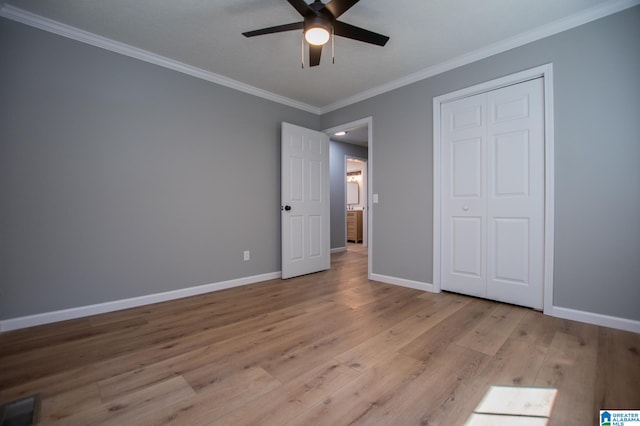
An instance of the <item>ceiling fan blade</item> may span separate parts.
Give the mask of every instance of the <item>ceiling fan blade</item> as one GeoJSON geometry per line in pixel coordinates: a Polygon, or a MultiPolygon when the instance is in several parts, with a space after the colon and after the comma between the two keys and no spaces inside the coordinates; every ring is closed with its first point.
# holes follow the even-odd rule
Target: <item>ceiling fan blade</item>
{"type": "Polygon", "coordinates": [[[301,16],[305,17],[310,13],[314,13],[313,11],[309,6],[304,0],[287,0],[298,12],[301,16]]]}
{"type": "Polygon", "coordinates": [[[322,50],[322,46],[320,45],[311,45],[310,43],[309,48],[309,62],[311,67],[319,65],[320,63],[321,54],[322,50]]]}
{"type": "Polygon", "coordinates": [[[326,4],[325,8],[329,10],[334,17],[337,18],[344,13],[360,0],[332,0],[326,4]]]}
{"type": "Polygon", "coordinates": [[[265,28],[247,32],[241,33],[246,37],[252,37],[267,34],[296,30],[303,29],[304,27],[304,22],[298,22],[276,26],[265,28]]]}
{"type": "Polygon", "coordinates": [[[389,37],[358,27],[338,21],[334,21],[333,26],[335,35],[360,41],[381,46],[385,45],[389,39],[389,37]]]}

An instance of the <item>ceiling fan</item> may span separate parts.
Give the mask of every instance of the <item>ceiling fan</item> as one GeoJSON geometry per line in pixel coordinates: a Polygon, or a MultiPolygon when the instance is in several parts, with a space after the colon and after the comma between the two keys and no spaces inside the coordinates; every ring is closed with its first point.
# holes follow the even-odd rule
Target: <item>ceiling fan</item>
{"type": "Polygon", "coordinates": [[[388,42],[389,37],[336,20],[340,16],[356,4],[360,0],[331,0],[325,4],[320,0],[315,0],[309,5],[303,0],[287,0],[298,12],[304,19],[303,21],[255,30],[242,33],[246,37],[251,37],[268,34],[302,29],[305,39],[309,45],[309,63],[311,67],[319,65],[323,46],[327,43],[332,35],[339,36],[376,45],[383,46],[388,42]]]}

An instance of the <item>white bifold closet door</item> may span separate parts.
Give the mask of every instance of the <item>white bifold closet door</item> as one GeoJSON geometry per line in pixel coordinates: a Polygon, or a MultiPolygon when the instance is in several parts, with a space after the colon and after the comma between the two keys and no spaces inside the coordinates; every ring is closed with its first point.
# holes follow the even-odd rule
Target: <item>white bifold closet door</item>
{"type": "Polygon", "coordinates": [[[443,104],[441,112],[441,205],[442,225],[441,254],[441,289],[541,309],[543,305],[544,245],[544,122],[543,79],[532,80],[443,104]]]}

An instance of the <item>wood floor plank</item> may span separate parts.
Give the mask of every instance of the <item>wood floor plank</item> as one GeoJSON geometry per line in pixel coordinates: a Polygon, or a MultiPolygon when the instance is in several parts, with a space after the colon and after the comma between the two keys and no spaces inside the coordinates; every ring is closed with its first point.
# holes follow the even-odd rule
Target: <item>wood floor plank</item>
{"type": "Polygon", "coordinates": [[[524,314],[523,308],[505,304],[498,304],[492,311],[458,339],[456,343],[462,346],[490,355],[495,355],[500,348],[511,334],[524,314]]]}
{"type": "Polygon", "coordinates": [[[550,425],[581,425],[592,424],[599,414],[593,407],[595,391],[598,332],[597,328],[587,325],[575,325],[575,333],[569,334],[562,332],[557,332],[548,350],[547,354],[536,379],[536,385],[558,389],[557,398],[550,421],[550,425]]]}
{"type": "Polygon", "coordinates": [[[459,310],[471,300],[455,295],[445,295],[445,297],[434,297],[425,300],[425,307],[413,315],[386,330],[341,354],[335,358],[339,361],[359,371],[364,370],[395,355],[397,351],[459,310]]]}
{"type": "Polygon", "coordinates": [[[371,284],[366,286],[361,286],[350,288],[336,294],[335,299],[337,302],[349,307],[349,308],[356,309],[361,306],[374,302],[383,296],[389,293],[393,290],[392,286],[375,284],[371,284]]]}
{"type": "MultiPolygon", "coordinates": [[[[282,381],[288,381],[308,370],[308,365],[320,364],[378,334],[392,325],[417,312],[424,306],[424,302],[414,297],[408,299],[401,295],[397,296],[393,295],[381,299],[377,302],[359,308],[339,327],[332,332],[304,346],[288,352],[284,352],[279,356],[270,358],[259,362],[265,369],[282,381]],[[379,303],[380,300],[386,300],[386,303],[379,303]]],[[[414,292],[409,289],[401,289],[409,294],[414,292]]]]}
{"type": "Polygon", "coordinates": [[[509,338],[502,346],[495,356],[491,357],[487,365],[483,370],[483,374],[486,379],[486,385],[519,386],[534,386],[537,378],[537,374],[545,360],[547,353],[546,347],[533,344],[529,341],[512,338],[509,338]]]}
{"type": "MultiPolygon", "coordinates": [[[[429,422],[426,424],[464,424],[469,415],[482,399],[491,386],[496,385],[525,386],[535,386],[537,374],[546,356],[546,348],[534,344],[524,339],[509,338],[495,356],[484,356],[477,360],[478,364],[469,364],[474,368],[465,372],[472,375],[466,378],[458,373],[454,376],[461,379],[457,386],[447,396],[441,404],[421,418],[419,422],[429,422]]],[[[467,349],[454,343],[449,346],[446,358],[437,357],[435,362],[454,362],[449,353],[467,349]]],[[[480,354],[480,352],[470,350],[474,353],[480,354]]]]}
{"type": "Polygon", "coordinates": [[[147,413],[159,410],[166,406],[182,400],[189,400],[196,394],[183,377],[177,376],[166,381],[158,383],[105,404],[85,410],[81,410],[74,414],[49,424],[57,426],[68,425],[111,425],[134,424],[143,424],[143,419],[147,413]]]}
{"type": "Polygon", "coordinates": [[[437,359],[438,357],[445,356],[445,352],[449,345],[473,327],[493,310],[495,309],[495,304],[491,302],[481,299],[473,299],[462,309],[454,313],[448,317],[447,321],[442,322],[439,326],[430,329],[400,349],[400,352],[421,361],[427,362],[431,359],[437,359]]]}
{"type": "Polygon", "coordinates": [[[525,308],[524,313],[510,337],[527,341],[533,345],[548,347],[551,343],[557,331],[566,330],[565,320],[542,314],[541,312],[525,308]]]}
{"type": "Polygon", "coordinates": [[[269,392],[213,422],[211,426],[223,426],[232,425],[237,426],[270,425],[282,425],[286,424],[313,406],[326,400],[330,394],[340,389],[357,378],[360,374],[338,362],[328,362],[313,369],[307,373],[269,392]]]}
{"type": "Polygon", "coordinates": [[[18,383],[39,378],[52,368],[58,371],[76,368],[82,365],[86,365],[115,356],[119,353],[129,351],[134,345],[143,343],[144,339],[140,336],[138,330],[127,328],[114,331],[104,336],[100,334],[93,334],[83,339],[62,342],[58,344],[50,344],[48,352],[44,354],[41,350],[35,349],[13,354],[3,357],[3,368],[0,372],[0,383],[4,386],[10,387],[18,383]],[[108,340],[113,343],[99,351],[93,350],[97,343],[104,340],[108,340]],[[30,368],[26,371],[20,367],[28,364],[30,368]]]}
{"type": "MultiPolygon", "coordinates": [[[[356,424],[366,417],[369,412],[379,406],[384,404],[392,398],[394,394],[406,384],[425,371],[425,364],[410,358],[400,354],[387,362],[376,365],[366,371],[359,377],[297,417],[290,422],[291,425],[345,425],[356,424]]],[[[376,423],[382,425],[386,423],[376,423]]]]}
{"type": "MultiPolygon", "coordinates": [[[[263,330],[273,324],[293,319],[308,312],[330,310],[328,305],[335,306],[333,302],[324,299],[307,301],[300,305],[295,305],[258,316],[252,316],[238,323],[209,330],[205,324],[202,331],[188,329],[187,333],[179,327],[178,337],[171,341],[144,345],[134,338],[132,341],[139,343],[131,351],[87,365],[77,366],[69,370],[56,368],[45,361],[52,356],[51,350],[48,346],[46,351],[40,351],[41,358],[23,363],[22,367],[16,367],[16,374],[20,379],[20,383],[12,386],[0,381],[0,402],[14,400],[38,392],[46,396],[59,392],[63,392],[94,381],[103,380],[121,374],[133,371],[214,343],[220,344],[230,338],[243,335],[248,330],[263,330]],[[34,378],[32,367],[34,363],[41,368],[47,365],[52,374],[41,374],[34,378]]],[[[107,347],[113,345],[113,341],[105,338],[104,343],[107,347]]],[[[145,334],[151,333],[144,330],[145,334]]],[[[159,333],[165,333],[161,329],[159,333]]]]}
{"type": "MultiPolygon", "coordinates": [[[[256,327],[261,324],[254,324],[251,330],[240,334],[236,334],[243,329],[234,326],[229,335],[226,327],[218,331],[230,338],[210,344],[206,342],[190,350],[174,356],[166,356],[157,362],[147,364],[100,381],[99,384],[103,398],[108,399],[126,392],[137,389],[178,374],[183,374],[212,362],[224,363],[232,360],[237,363],[242,363],[242,355],[248,353],[254,357],[261,357],[262,352],[272,350],[279,343],[284,346],[291,345],[295,339],[304,339],[314,335],[319,332],[311,327],[299,327],[299,323],[309,316],[320,319],[331,317],[335,320],[339,315],[340,309],[334,309],[322,315],[316,317],[316,312],[297,311],[297,315],[289,315],[285,312],[280,316],[276,316],[275,322],[270,322],[264,317],[262,327],[256,327]],[[250,340],[251,344],[246,344],[246,340],[250,340]]],[[[322,327],[328,326],[322,321],[317,321],[315,326],[322,327]]],[[[192,343],[196,340],[194,335],[187,340],[192,343]]]]}
{"type": "Polygon", "coordinates": [[[50,397],[42,399],[40,410],[40,423],[45,424],[52,423],[82,411],[86,411],[100,406],[103,402],[100,397],[98,386],[94,383],[89,384],[66,392],[60,393],[50,397]]]}
{"type": "Polygon", "coordinates": [[[595,409],[621,409],[640,408],[640,334],[607,328],[599,328],[598,352],[597,359],[595,409]]]}
{"type": "Polygon", "coordinates": [[[278,387],[282,384],[260,368],[252,367],[244,369],[240,369],[223,377],[215,373],[218,380],[211,380],[208,386],[202,388],[194,396],[177,401],[171,404],[167,404],[154,410],[148,410],[137,418],[135,424],[148,425],[188,425],[192,426],[209,424],[218,418],[249,403],[260,396],[278,387]]]}
{"type": "MultiPolygon", "coordinates": [[[[16,383],[36,379],[44,374],[42,370],[51,368],[51,362],[58,363],[53,366],[57,371],[75,368],[79,366],[114,357],[131,352],[132,346],[141,347],[153,345],[159,346],[166,352],[187,351],[189,347],[182,348],[173,341],[184,336],[184,328],[189,329],[190,334],[202,333],[208,335],[209,330],[217,327],[235,323],[248,317],[247,312],[251,312],[250,316],[255,317],[276,309],[285,309],[298,301],[305,302],[312,300],[314,295],[331,296],[337,292],[333,286],[314,285],[302,292],[294,287],[269,295],[269,304],[265,304],[261,298],[252,299],[248,302],[233,301],[232,303],[223,303],[217,300],[203,302],[195,298],[187,298],[173,302],[178,306],[195,302],[196,308],[212,309],[214,313],[205,312],[206,321],[193,308],[180,310],[180,315],[173,315],[170,319],[165,315],[157,315],[155,320],[148,319],[150,327],[139,330],[126,328],[117,330],[109,334],[110,344],[100,351],[93,351],[94,340],[103,336],[90,336],[84,339],[67,342],[61,342],[57,345],[49,347],[49,353],[45,355],[46,359],[37,358],[41,352],[30,353],[22,351],[14,356],[4,356],[5,369],[0,372],[0,383],[5,387],[10,387],[16,383]],[[26,364],[31,366],[25,378],[25,371],[20,366],[26,364]],[[225,309],[218,309],[222,305],[225,309]]],[[[170,304],[163,303],[156,305],[160,313],[165,312],[170,304]]],[[[225,302],[232,298],[227,292],[222,291],[220,297],[225,302]]],[[[273,288],[281,285],[279,280],[273,288]]],[[[261,289],[261,294],[267,290],[261,289]]],[[[247,290],[240,288],[240,292],[247,290]]]]}
{"type": "MultiPolygon", "coordinates": [[[[447,349],[447,358],[441,358],[434,362],[422,363],[422,370],[407,378],[399,385],[394,388],[390,385],[390,392],[382,397],[373,398],[369,399],[370,404],[365,411],[354,413],[348,424],[365,425],[369,424],[394,426],[399,425],[463,424],[448,421],[453,412],[460,412],[460,390],[474,380],[478,369],[488,355],[453,344],[447,349]]],[[[470,415],[472,408],[468,407],[468,411],[461,413],[464,418],[470,415]]]]}
{"type": "Polygon", "coordinates": [[[37,333],[33,332],[34,327],[0,334],[0,357],[6,357],[10,355],[16,354],[20,357],[30,350],[39,348],[43,345],[58,345],[70,342],[83,340],[95,336],[103,336],[115,331],[137,327],[147,323],[141,316],[136,318],[123,319],[106,324],[94,325],[90,319],[84,318],[77,320],[73,320],[69,326],[56,328],[54,324],[46,325],[37,333]]]}
{"type": "Polygon", "coordinates": [[[448,293],[434,294],[372,281],[367,278],[366,247],[350,244],[348,251],[332,254],[331,270],[287,280],[279,279],[132,309],[0,334],[0,404],[37,393],[42,398],[42,424],[214,424],[218,425],[349,424],[463,424],[491,385],[555,387],[558,391],[550,425],[594,424],[598,408],[638,407],[640,391],[639,335],[547,316],[528,309],[448,293]]]}

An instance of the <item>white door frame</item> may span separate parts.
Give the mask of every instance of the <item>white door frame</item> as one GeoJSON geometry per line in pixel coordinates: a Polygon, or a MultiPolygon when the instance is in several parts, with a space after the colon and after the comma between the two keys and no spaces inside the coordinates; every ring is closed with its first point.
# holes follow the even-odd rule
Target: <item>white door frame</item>
{"type": "Polygon", "coordinates": [[[373,209],[371,209],[373,173],[373,150],[374,146],[373,139],[373,134],[372,117],[370,116],[362,119],[346,123],[323,130],[323,132],[329,135],[343,129],[357,127],[366,124],[368,131],[368,157],[367,162],[368,166],[367,177],[367,201],[368,205],[366,206],[368,243],[368,279],[372,279],[372,259],[373,237],[373,209]]]}
{"type": "Polygon", "coordinates": [[[436,97],[433,100],[433,177],[434,181],[433,194],[433,292],[441,292],[441,170],[440,166],[441,154],[441,107],[444,103],[511,85],[536,78],[543,77],[544,103],[545,187],[544,204],[544,240],[543,309],[545,314],[550,314],[553,307],[553,267],[554,231],[554,154],[553,89],[553,63],[544,65],[436,97]]]}
{"type": "MultiPolygon", "coordinates": [[[[348,159],[353,159],[358,160],[364,163],[364,168],[362,171],[362,180],[363,186],[365,190],[365,198],[364,209],[366,213],[369,209],[368,192],[368,161],[367,159],[352,155],[345,155],[344,160],[344,166],[345,172],[347,169],[347,163],[348,159]]],[[[368,214],[364,214],[363,219],[363,247],[368,247],[368,214]]],[[[348,207],[347,200],[347,182],[345,178],[345,195],[344,199],[345,213],[345,248],[347,245],[347,228],[346,211],[348,207]]]]}

